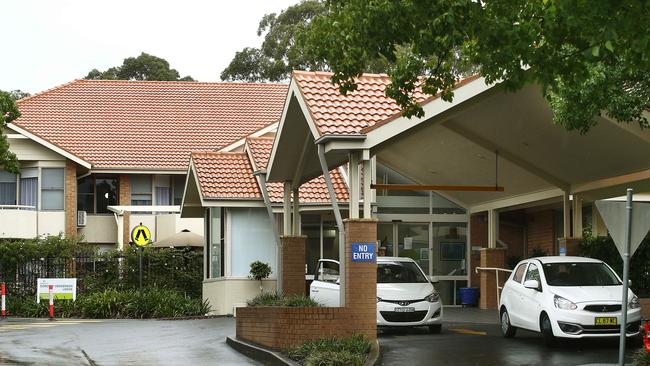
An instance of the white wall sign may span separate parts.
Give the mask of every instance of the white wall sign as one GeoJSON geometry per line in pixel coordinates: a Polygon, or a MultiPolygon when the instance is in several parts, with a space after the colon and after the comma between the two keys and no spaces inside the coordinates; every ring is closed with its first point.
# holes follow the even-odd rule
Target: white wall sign
{"type": "Polygon", "coordinates": [[[37,281],[37,303],[40,303],[41,299],[47,300],[49,296],[49,285],[54,285],[52,290],[54,299],[61,299],[76,300],[77,286],[77,278],[39,278],[37,281]]]}

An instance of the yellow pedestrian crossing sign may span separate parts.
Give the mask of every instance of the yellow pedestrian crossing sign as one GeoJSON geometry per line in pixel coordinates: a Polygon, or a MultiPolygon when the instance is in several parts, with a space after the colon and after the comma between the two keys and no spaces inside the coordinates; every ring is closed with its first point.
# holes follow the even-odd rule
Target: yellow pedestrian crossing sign
{"type": "Polygon", "coordinates": [[[131,239],[136,246],[143,247],[147,245],[151,242],[151,234],[149,229],[145,226],[140,223],[140,224],[133,229],[131,233],[131,239]]]}

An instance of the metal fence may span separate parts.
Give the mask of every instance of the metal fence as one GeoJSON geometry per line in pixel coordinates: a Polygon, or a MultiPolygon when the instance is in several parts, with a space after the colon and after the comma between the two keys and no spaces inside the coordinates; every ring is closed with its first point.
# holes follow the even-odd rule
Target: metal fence
{"type": "MultiPolygon", "coordinates": [[[[20,295],[36,295],[37,278],[77,278],[77,292],[81,294],[93,291],[101,291],[108,288],[125,289],[135,289],[139,287],[139,263],[137,254],[122,254],[77,256],[72,258],[54,257],[28,259],[19,261],[14,265],[7,265],[0,269],[0,282],[5,282],[9,293],[20,295]]],[[[201,297],[203,258],[200,253],[184,252],[179,251],[167,253],[144,253],[142,263],[142,282],[144,287],[156,287],[171,288],[192,297],[201,297]]]]}

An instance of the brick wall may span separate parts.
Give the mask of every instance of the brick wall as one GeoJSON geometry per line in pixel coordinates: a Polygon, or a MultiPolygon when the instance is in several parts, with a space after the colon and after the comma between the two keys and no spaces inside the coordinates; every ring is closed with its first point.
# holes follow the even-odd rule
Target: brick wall
{"type": "Polygon", "coordinates": [[[281,236],[282,246],[282,288],[285,295],[305,295],[306,284],[305,283],[305,248],[306,236],[281,236]]]}
{"type": "MultiPolygon", "coordinates": [[[[119,179],[119,205],[131,205],[131,182],[130,175],[125,174],[121,174],[118,179],[119,179]]],[[[130,226],[130,213],[124,213],[124,232],[122,233],[123,237],[124,248],[127,247],[130,240],[130,234],[129,230],[130,226]]]]}
{"type": "Polygon", "coordinates": [[[77,168],[76,163],[70,160],[66,160],[65,175],[65,195],[64,199],[65,219],[65,235],[69,237],[77,235],[77,185],[76,170],[77,168]]]}
{"type": "MultiPolygon", "coordinates": [[[[346,245],[345,269],[347,281],[346,286],[346,306],[337,308],[252,307],[237,309],[236,328],[237,337],[269,348],[279,350],[300,344],[308,340],[326,337],[342,338],[360,333],[366,335],[371,340],[376,340],[376,263],[351,262],[351,242],[376,242],[377,221],[373,219],[353,219],[345,221],[346,245]]],[[[303,253],[300,255],[294,252],[283,264],[284,273],[299,261],[293,262],[294,258],[300,258],[301,274],[304,289],[304,245],[305,237],[283,237],[283,251],[292,245],[297,246],[300,242],[303,253]]],[[[289,283],[285,283],[285,294],[289,283]]]]}
{"type": "Polygon", "coordinates": [[[533,250],[537,248],[541,249],[550,255],[556,255],[558,254],[555,243],[554,232],[554,214],[553,210],[547,210],[527,214],[527,230],[528,252],[528,256],[530,256],[533,250]]]}
{"type": "Polygon", "coordinates": [[[642,298],[640,299],[641,307],[642,319],[650,319],[650,298],[642,298]]]}
{"type": "MultiPolygon", "coordinates": [[[[496,279],[495,271],[481,271],[480,276],[480,298],[479,304],[481,309],[498,309],[496,279]]],[[[505,268],[506,250],[501,248],[486,248],[481,250],[481,258],[480,267],[505,268]]],[[[499,272],[499,279],[500,285],[503,285],[508,274],[504,272],[499,272]]]]}

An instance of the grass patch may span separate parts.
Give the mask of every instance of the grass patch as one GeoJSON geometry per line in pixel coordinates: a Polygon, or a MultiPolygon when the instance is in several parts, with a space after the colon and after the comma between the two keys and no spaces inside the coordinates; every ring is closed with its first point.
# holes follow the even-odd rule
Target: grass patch
{"type": "Polygon", "coordinates": [[[356,334],[349,338],[339,339],[332,338],[328,339],[320,339],[312,341],[308,341],[299,346],[290,348],[285,350],[285,354],[294,361],[306,366],[360,366],[364,364],[367,358],[371,348],[371,343],[364,335],[356,334]]]}
{"type": "Polygon", "coordinates": [[[632,362],[632,366],[650,366],[650,353],[646,352],[644,348],[642,348],[635,354],[632,362]]]}
{"type": "Polygon", "coordinates": [[[300,307],[320,307],[320,304],[307,296],[300,296],[296,295],[290,296],[284,296],[274,292],[269,293],[263,293],[246,302],[249,307],[262,306],[277,306],[300,307]]]}

